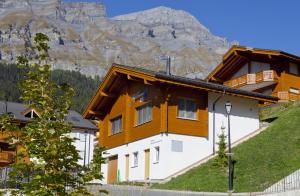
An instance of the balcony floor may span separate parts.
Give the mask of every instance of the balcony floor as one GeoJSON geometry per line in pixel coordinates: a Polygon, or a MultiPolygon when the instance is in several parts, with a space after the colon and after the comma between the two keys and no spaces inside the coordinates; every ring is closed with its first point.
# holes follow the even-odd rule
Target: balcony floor
{"type": "Polygon", "coordinates": [[[265,81],[267,82],[263,82],[255,84],[248,84],[241,87],[238,88],[240,89],[250,91],[254,91],[259,89],[273,85],[277,83],[277,81],[265,81]]]}

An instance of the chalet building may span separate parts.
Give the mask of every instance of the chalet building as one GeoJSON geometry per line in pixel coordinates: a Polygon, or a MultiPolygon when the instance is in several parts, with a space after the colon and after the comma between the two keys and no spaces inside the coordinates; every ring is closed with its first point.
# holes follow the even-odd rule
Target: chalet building
{"type": "Polygon", "coordinates": [[[207,78],[208,81],[219,83],[230,87],[250,91],[257,92],[278,97],[282,101],[296,100],[300,99],[299,88],[300,90],[300,57],[282,51],[253,48],[238,46],[233,46],[224,56],[222,62],[211,73],[207,78]]]}
{"type": "MultiPolygon", "coordinates": [[[[94,146],[95,133],[98,131],[96,126],[88,120],[82,118],[80,114],[75,111],[70,110],[68,116],[66,116],[66,121],[72,124],[73,128],[71,133],[71,136],[77,139],[74,144],[79,152],[80,157],[79,164],[84,165],[88,165],[92,159],[94,146]]],[[[0,115],[5,113],[9,114],[13,116],[13,123],[20,125],[18,126],[23,126],[27,123],[33,118],[38,118],[38,113],[34,109],[26,108],[23,104],[19,103],[9,102],[0,101],[0,115]]],[[[8,136],[3,133],[0,133],[0,167],[5,167],[12,163],[15,153],[16,149],[12,149],[9,145],[6,140],[8,136]]]]}
{"type": "Polygon", "coordinates": [[[224,104],[228,101],[232,102],[231,123],[232,142],[236,142],[259,129],[259,121],[257,105],[261,102],[276,102],[278,98],[258,93],[229,87],[196,79],[189,79],[161,72],[157,72],[115,64],[111,68],[94,96],[88,105],[83,115],[87,119],[98,119],[100,132],[99,143],[107,149],[103,155],[107,159],[107,163],[101,166],[105,178],[103,183],[114,183],[118,181],[157,181],[166,179],[213,154],[216,150],[217,137],[221,131],[222,126],[227,134],[227,117],[224,104]]]}

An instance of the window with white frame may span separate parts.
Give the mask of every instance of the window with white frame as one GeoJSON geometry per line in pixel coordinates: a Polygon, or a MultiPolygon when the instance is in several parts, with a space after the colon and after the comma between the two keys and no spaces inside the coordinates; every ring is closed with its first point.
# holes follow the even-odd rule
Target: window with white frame
{"type": "Polygon", "coordinates": [[[196,120],[197,118],[196,112],[197,110],[195,101],[190,99],[179,99],[178,102],[178,114],[177,114],[179,118],[190,119],[196,120]]]}
{"type": "Polygon", "coordinates": [[[147,104],[142,106],[141,106],[136,109],[137,113],[137,125],[140,125],[144,123],[148,122],[152,120],[152,106],[151,104],[147,104]]]}
{"type": "Polygon", "coordinates": [[[158,146],[156,147],[155,148],[155,153],[154,162],[157,163],[159,162],[160,156],[160,147],[158,146]]]}
{"type": "Polygon", "coordinates": [[[133,167],[137,167],[138,165],[138,152],[134,152],[133,155],[133,167]]]}
{"type": "Polygon", "coordinates": [[[117,117],[111,120],[111,135],[113,135],[121,132],[122,130],[122,116],[118,116],[120,117],[117,117]]]}
{"type": "Polygon", "coordinates": [[[295,94],[299,94],[299,90],[300,89],[291,87],[290,90],[290,92],[295,94]]]}

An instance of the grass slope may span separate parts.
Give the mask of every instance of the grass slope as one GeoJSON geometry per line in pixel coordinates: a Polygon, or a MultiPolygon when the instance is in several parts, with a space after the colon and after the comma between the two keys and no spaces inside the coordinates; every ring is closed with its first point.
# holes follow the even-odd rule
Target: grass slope
{"type": "MultiPolygon", "coordinates": [[[[251,192],[262,191],[279,180],[296,170],[300,168],[300,106],[294,106],[279,115],[269,128],[255,137],[241,144],[233,149],[234,155],[234,160],[236,160],[234,171],[234,192],[251,192]]],[[[217,168],[213,163],[214,160],[211,160],[206,163],[189,171],[184,174],[173,179],[165,184],[153,184],[153,188],[184,190],[201,191],[227,191],[227,176],[226,169],[217,168]]]]}

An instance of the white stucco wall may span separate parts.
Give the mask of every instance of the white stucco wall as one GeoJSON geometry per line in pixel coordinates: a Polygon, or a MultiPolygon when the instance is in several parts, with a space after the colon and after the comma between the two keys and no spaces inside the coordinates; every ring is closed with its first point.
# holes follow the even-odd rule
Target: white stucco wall
{"type": "MultiPolygon", "coordinates": [[[[258,102],[254,100],[225,95],[216,103],[215,120],[215,130],[216,128],[215,138],[217,139],[219,134],[221,133],[222,124],[225,128],[225,136],[228,132],[228,120],[227,115],[225,111],[225,103],[229,100],[232,104],[232,109],[230,117],[231,135],[231,142],[233,143],[254,131],[259,129],[259,121],[258,106],[258,102]]],[[[208,107],[209,113],[209,134],[210,141],[213,137],[213,103],[217,98],[221,94],[209,93],[208,99],[209,101],[208,107]]],[[[215,143],[216,150],[218,149],[215,143]]],[[[209,144],[212,146],[212,143],[209,144]]]]}
{"type": "Polygon", "coordinates": [[[80,130],[72,130],[72,131],[70,135],[75,138],[77,139],[74,143],[74,144],[79,152],[79,154],[81,158],[78,163],[81,165],[84,165],[84,156],[85,158],[85,165],[87,166],[91,161],[93,157],[94,145],[94,140],[95,136],[94,135],[94,131],[85,131],[87,132],[80,130]]]}
{"type": "MultiPolygon", "coordinates": [[[[118,155],[118,159],[119,181],[125,181],[125,169],[126,161],[125,157],[128,153],[130,165],[129,170],[129,181],[140,181],[145,179],[145,150],[150,149],[150,180],[162,180],[197,162],[213,153],[213,102],[220,94],[209,93],[208,99],[209,131],[208,138],[174,134],[160,134],[108,150],[104,156],[107,157],[118,155]],[[182,152],[176,152],[172,151],[172,140],[178,141],[182,141],[182,152]],[[160,159],[158,163],[154,163],[155,151],[155,147],[160,146],[160,159]],[[138,152],[139,160],[137,167],[133,167],[133,152],[138,152]]],[[[232,104],[231,125],[231,133],[232,143],[240,139],[259,128],[257,101],[225,95],[219,101],[216,105],[216,111],[215,115],[216,121],[216,134],[215,132],[216,142],[218,141],[218,136],[221,132],[221,125],[225,126],[225,133],[227,136],[227,117],[225,114],[225,102],[229,100],[232,104]]],[[[102,165],[102,170],[105,178],[103,182],[106,183],[107,173],[107,164],[102,165]]],[[[215,145],[216,149],[218,149],[216,143],[215,145]]]]}

